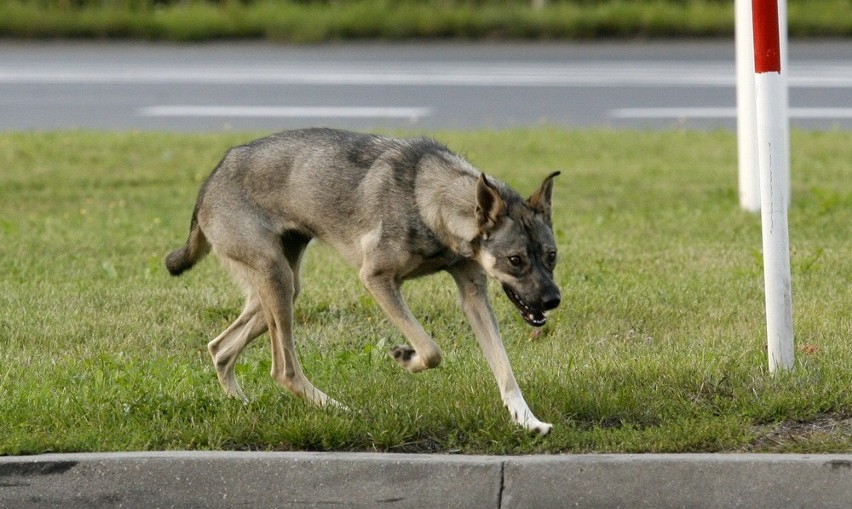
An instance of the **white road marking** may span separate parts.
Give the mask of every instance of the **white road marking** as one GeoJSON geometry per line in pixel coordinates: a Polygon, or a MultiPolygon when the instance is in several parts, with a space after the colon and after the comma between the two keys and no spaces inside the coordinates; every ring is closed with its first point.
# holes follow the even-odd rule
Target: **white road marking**
{"type": "MultiPolygon", "coordinates": [[[[355,85],[513,87],[733,87],[735,83],[734,62],[685,62],[630,61],[617,63],[511,63],[454,62],[450,63],[426,62],[414,64],[355,64],[340,62],[313,65],[307,64],[284,64],[272,66],[231,65],[227,66],[191,65],[178,68],[168,68],[150,65],[138,67],[80,65],[57,67],[48,67],[35,64],[28,66],[0,67],[0,84],[125,84],[129,85],[188,84],[355,85]]],[[[791,64],[788,79],[790,87],[815,88],[852,88],[852,65],[848,62],[812,61],[791,64]]]]}
{"type": "MultiPolygon", "coordinates": [[[[611,118],[626,119],[716,119],[735,118],[737,114],[736,108],[716,107],[684,107],[682,108],[628,108],[609,110],[607,115],[611,118]]],[[[789,108],[789,117],[796,119],[852,119],[852,108],[789,108]]]]}
{"type": "Polygon", "coordinates": [[[137,110],[136,115],[150,117],[229,117],[272,118],[391,118],[416,119],[432,115],[429,107],[299,107],[277,106],[226,106],[166,105],[141,108],[137,110]]]}

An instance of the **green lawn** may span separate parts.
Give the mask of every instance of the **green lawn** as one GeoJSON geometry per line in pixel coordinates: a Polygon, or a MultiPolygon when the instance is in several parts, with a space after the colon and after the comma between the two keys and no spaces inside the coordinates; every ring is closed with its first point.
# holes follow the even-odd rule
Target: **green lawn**
{"type": "Polygon", "coordinates": [[[403,371],[385,353],[403,339],[361,287],[356,273],[326,246],[312,246],[304,265],[304,287],[296,308],[297,340],[306,373],[319,388],[358,411],[343,413],[311,408],[276,386],[270,377],[269,341],[264,335],[244,353],[236,371],[251,402],[248,406],[223,397],[205,345],[238,315],[242,296],[212,256],[180,278],[169,277],[161,261],[166,253],[184,242],[197,189],[227,147],[255,137],[247,134],[51,133],[0,133],[0,454],[169,449],[355,450],[486,453],[742,451],[852,451],[852,132],[793,133],[793,204],[790,217],[797,365],[794,372],[773,377],[767,373],[759,217],[738,210],[735,137],[727,132],[568,131],[544,128],[513,131],[433,134],[480,167],[528,193],[553,169],[563,170],[555,189],[554,221],[560,246],[559,280],[564,302],[536,338],[494,284],[492,292],[508,352],[529,404],[539,418],[556,425],[550,437],[539,439],[515,428],[502,407],[496,385],[459,309],[452,279],[442,274],[405,285],[411,308],[445,350],[442,367],[416,376],[403,371]]]}

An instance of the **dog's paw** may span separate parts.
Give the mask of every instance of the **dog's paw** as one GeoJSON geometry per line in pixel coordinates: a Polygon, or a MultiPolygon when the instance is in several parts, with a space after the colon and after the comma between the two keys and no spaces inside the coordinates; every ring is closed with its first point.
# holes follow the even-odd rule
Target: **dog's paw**
{"type": "Polygon", "coordinates": [[[394,360],[411,373],[415,373],[423,370],[425,368],[418,362],[417,353],[411,346],[401,345],[391,350],[389,353],[394,360]]]}
{"type": "Polygon", "coordinates": [[[244,394],[238,385],[230,385],[225,387],[225,391],[228,397],[240,401],[243,405],[248,405],[250,402],[249,398],[244,394]]]}
{"type": "Polygon", "coordinates": [[[551,432],[553,427],[552,424],[542,422],[538,420],[537,424],[530,426],[529,425],[525,426],[528,430],[542,437],[547,436],[551,432]]]}
{"type": "Polygon", "coordinates": [[[552,430],[553,426],[551,424],[540,421],[530,414],[526,415],[525,417],[521,417],[517,414],[513,414],[513,420],[519,425],[525,429],[542,437],[547,436],[552,430]]]}
{"type": "Polygon", "coordinates": [[[409,346],[405,345],[401,345],[391,350],[390,355],[394,360],[411,373],[415,373],[434,368],[440,365],[442,358],[441,352],[435,344],[433,348],[425,348],[420,350],[416,350],[409,346]]]}
{"type": "Polygon", "coordinates": [[[327,410],[337,411],[344,413],[351,413],[352,411],[348,406],[333,399],[329,397],[322,403],[322,407],[327,410]]]}
{"type": "Polygon", "coordinates": [[[515,394],[514,397],[508,398],[505,404],[510,413],[512,420],[521,427],[542,437],[547,435],[552,431],[553,425],[541,421],[534,416],[519,394],[515,394]]]}
{"type": "Polygon", "coordinates": [[[390,354],[395,360],[401,364],[405,365],[407,363],[411,362],[412,358],[416,355],[416,351],[412,348],[408,346],[403,345],[395,348],[391,350],[390,354]]]}

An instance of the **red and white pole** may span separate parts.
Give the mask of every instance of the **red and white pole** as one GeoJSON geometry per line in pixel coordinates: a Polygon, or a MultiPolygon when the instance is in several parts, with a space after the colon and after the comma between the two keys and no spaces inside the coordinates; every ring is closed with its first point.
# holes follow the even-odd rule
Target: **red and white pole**
{"type": "Polygon", "coordinates": [[[780,369],[792,369],[794,364],[792,301],[787,210],[789,187],[789,166],[786,133],[786,100],[785,85],[782,74],[777,0],[752,0],[757,131],[763,248],[769,371],[774,372],[780,369]]]}
{"type": "MultiPolygon", "coordinates": [[[[760,202],[759,172],[757,151],[756,130],[754,63],[754,43],[752,27],[752,0],[735,0],[736,81],[738,168],[739,197],[741,209],[751,212],[760,212],[760,202]]],[[[786,111],[788,107],[786,76],[787,62],[787,15],[786,0],[778,0],[779,42],[781,57],[781,66],[786,72],[781,76],[785,82],[783,89],[783,99],[780,107],[786,111]]],[[[783,124],[785,131],[784,137],[788,142],[788,160],[789,158],[789,136],[788,131],[789,121],[785,120],[783,124]]],[[[788,205],[790,205],[789,174],[786,178],[788,205]]]]}

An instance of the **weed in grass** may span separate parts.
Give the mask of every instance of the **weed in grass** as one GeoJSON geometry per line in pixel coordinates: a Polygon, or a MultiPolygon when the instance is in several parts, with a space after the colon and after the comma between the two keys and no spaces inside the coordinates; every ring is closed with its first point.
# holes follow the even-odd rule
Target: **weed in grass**
{"type": "Polygon", "coordinates": [[[545,173],[563,171],[555,191],[555,225],[561,254],[557,274],[565,301],[535,338],[495,287],[492,296],[510,358],[532,409],[556,426],[545,440],[518,431],[505,417],[494,382],[459,308],[451,279],[442,275],[411,282],[404,289],[414,312],[446,351],[441,368],[413,376],[399,369],[385,352],[404,340],[362,288],[355,273],[326,246],[311,246],[304,264],[304,288],[295,309],[297,344],[304,368],[318,386],[356,410],[350,413],[321,411],[293,398],[271,381],[268,341],[264,335],[241,356],[236,372],[251,402],[247,405],[223,397],[204,345],[238,315],[243,297],[212,258],[181,279],[169,278],[161,257],[183,240],[197,188],[227,147],[255,138],[246,134],[187,135],[140,133],[25,133],[0,135],[0,424],[0,454],[70,451],[178,449],[326,450],[492,453],[751,451],[848,452],[852,350],[852,270],[847,261],[852,218],[852,149],[846,132],[793,133],[793,206],[790,213],[797,366],[793,373],[769,376],[766,362],[759,218],[737,208],[735,138],[730,133],[569,131],[548,128],[500,132],[443,132],[435,135],[483,168],[521,189],[534,187],[545,173]]]}

